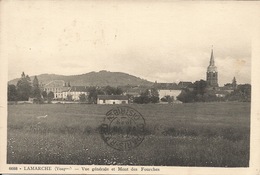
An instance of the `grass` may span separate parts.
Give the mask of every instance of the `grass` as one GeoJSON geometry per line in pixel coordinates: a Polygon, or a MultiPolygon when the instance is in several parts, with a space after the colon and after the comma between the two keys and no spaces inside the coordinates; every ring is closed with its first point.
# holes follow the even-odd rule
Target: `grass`
{"type": "Polygon", "coordinates": [[[201,103],[185,104],[163,105],[156,104],[140,105],[129,105],[141,113],[146,121],[145,131],[146,135],[144,141],[135,149],[128,151],[117,151],[105,144],[100,135],[98,129],[102,122],[106,112],[116,105],[96,105],[62,104],[26,105],[8,105],[8,142],[7,163],[12,164],[71,164],[86,165],[90,164],[109,165],[147,165],[220,167],[249,167],[249,156],[250,116],[250,103],[234,103],[201,103]],[[37,116],[42,116],[49,115],[45,118],[37,119],[37,116]]]}

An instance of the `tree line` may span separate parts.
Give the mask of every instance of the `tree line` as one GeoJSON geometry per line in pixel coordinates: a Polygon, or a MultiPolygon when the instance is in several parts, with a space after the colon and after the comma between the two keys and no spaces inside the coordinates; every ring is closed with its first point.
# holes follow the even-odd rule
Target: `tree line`
{"type": "MultiPolygon", "coordinates": [[[[218,97],[214,91],[208,89],[206,81],[202,80],[193,83],[192,87],[188,88],[183,88],[181,94],[176,99],[184,103],[197,102],[225,101],[236,101],[251,102],[251,85],[249,84],[237,85],[235,89],[230,93],[223,97],[218,97]]],[[[8,84],[8,101],[27,101],[31,96],[35,103],[42,103],[47,100],[49,103],[55,97],[53,92],[46,93],[48,92],[41,90],[37,76],[34,77],[33,81],[31,81],[30,77],[23,72],[22,71],[21,77],[18,81],[16,86],[8,84]]],[[[124,91],[118,87],[105,86],[107,87],[88,87],[88,95],[82,94],[78,97],[81,102],[96,103],[98,95],[123,95],[124,91]]],[[[150,88],[143,91],[138,97],[128,96],[131,102],[139,104],[155,103],[159,103],[159,94],[157,88],[150,88]]],[[[171,102],[174,100],[169,97],[166,97],[160,100],[167,102],[171,102]]],[[[72,96],[68,94],[66,100],[70,101],[72,100],[72,96]]]]}
{"type": "Polygon", "coordinates": [[[229,93],[223,97],[220,97],[216,96],[216,91],[214,90],[209,90],[207,86],[207,82],[203,80],[201,80],[193,83],[193,85],[192,89],[187,88],[183,89],[181,93],[177,98],[179,100],[184,103],[199,102],[204,102],[223,101],[233,101],[250,102],[251,100],[251,85],[249,84],[245,84],[237,85],[231,93],[229,93]]]}
{"type": "MultiPolygon", "coordinates": [[[[29,98],[33,98],[34,102],[37,103],[42,103],[47,100],[49,102],[53,101],[54,96],[54,94],[51,90],[47,95],[47,92],[42,90],[39,84],[39,82],[37,76],[34,77],[33,81],[31,81],[30,77],[23,72],[22,71],[21,77],[18,81],[16,85],[11,84],[10,86],[8,83],[8,101],[28,101],[29,98]]],[[[100,95],[123,95],[123,91],[121,88],[117,87],[105,86],[107,87],[97,87],[93,86],[88,88],[88,95],[82,94],[79,95],[79,101],[84,102],[92,103],[96,103],[97,101],[97,96],[100,95]]],[[[158,90],[153,89],[149,90],[147,88],[147,90],[142,93],[141,93],[140,97],[135,97],[133,98],[129,96],[129,98],[132,98],[133,102],[138,103],[154,103],[159,102],[159,95],[157,91],[158,90]]],[[[72,101],[72,95],[68,95],[65,100],[72,101]]]]}

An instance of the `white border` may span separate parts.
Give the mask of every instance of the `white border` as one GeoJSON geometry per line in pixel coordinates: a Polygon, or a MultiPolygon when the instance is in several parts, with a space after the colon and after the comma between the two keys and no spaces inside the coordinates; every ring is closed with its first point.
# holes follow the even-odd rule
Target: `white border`
{"type": "MultiPolygon", "coordinates": [[[[0,126],[1,139],[0,146],[0,173],[31,174],[181,174],[205,174],[209,175],[218,174],[253,174],[260,175],[260,134],[259,130],[260,124],[260,110],[259,106],[260,102],[260,83],[259,79],[260,71],[260,14],[254,17],[258,19],[259,23],[254,26],[254,31],[252,31],[252,90],[251,117],[250,161],[250,168],[220,168],[184,167],[154,167],[156,168],[160,168],[159,172],[154,171],[146,172],[138,171],[140,172],[116,172],[112,171],[108,172],[93,172],[91,171],[87,172],[74,170],[65,172],[61,171],[23,171],[24,167],[27,167],[31,165],[14,165],[16,164],[8,165],[6,163],[6,150],[7,144],[6,140],[7,132],[6,125],[7,127],[7,103],[6,105],[7,97],[6,98],[7,90],[7,66],[8,68],[7,60],[8,56],[3,47],[4,43],[1,41],[7,41],[8,36],[4,36],[1,32],[0,34],[0,83],[1,81],[0,88],[1,95],[0,98],[0,114],[1,119],[0,126]],[[14,172],[7,169],[11,166],[16,166],[22,169],[14,172]]],[[[89,166],[73,165],[35,165],[38,166],[51,166],[54,170],[56,166],[57,167],[72,167],[72,169],[84,167],[90,167],[88,168],[99,167],[108,167],[110,168],[119,166],[107,166],[93,165],[89,166]]],[[[3,27],[8,27],[8,25],[1,25],[2,17],[3,14],[8,14],[7,9],[3,8],[6,1],[0,1],[0,33],[3,27]]],[[[260,3],[255,1],[256,2],[244,2],[244,5],[255,3],[255,7],[260,9],[260,3]]],[[[229,2],[232,3],[238,3],[236,2],[229,2]]],[[[142,166],[138,166],[139,169],[142,166]]]]}

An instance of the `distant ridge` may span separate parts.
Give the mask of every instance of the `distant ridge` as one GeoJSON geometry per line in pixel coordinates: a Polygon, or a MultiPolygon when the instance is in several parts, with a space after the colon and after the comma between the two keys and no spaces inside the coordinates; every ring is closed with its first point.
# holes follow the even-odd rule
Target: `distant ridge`
{"type": "MultiPolygon", "coordinates": [[[[149,81],[140,78],[126,73],[120,72],[112,72],[104,70],[97,72],[90,72],[85,74],[77,75],[72,75],[64,76],[66,75],[47,74],[43,74],[37,75],[38,81],[44,84],[45,84],[53,80],[63,80],[66,82],[70,82],[71,85],[76,86],[115,86],[120,86],[131,85],[136,86],[140,85],[149,86],[153,85],[153,83],[149,81]]],[[[15,84],[16,85],[19,79],[20,78],[16,78],[16,79],[11,80],[7,83],[11,84],[15,84]]],[[[35,75],[29,77],[33,80],[34,76],[35,75]]]]}

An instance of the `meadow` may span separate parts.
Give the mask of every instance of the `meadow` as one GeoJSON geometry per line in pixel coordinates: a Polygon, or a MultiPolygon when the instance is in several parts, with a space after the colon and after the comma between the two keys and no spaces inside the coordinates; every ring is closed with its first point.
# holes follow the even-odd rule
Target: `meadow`
{"type": "Polygon", "coordinates": [[[62,104],[46,104],[38,105],[34,104],[14,105],[8,105],[8,123],[7,164],[65,164],[88,165],[94,164],[99,165],[143,165],[178,166],[222,167],[249,167],[250,129],[250,103],[228,102],[222,103],[206,103],[172,104],[167,105],[153,104],[139,105],[133,104],[129,105],[140,112],[143,116],[146,122],[145,133],[145,139],[137,148],[127,151],[118,151],[110,147],[102,140],[98,129],[104,119],[106,112],[117,105],[62,104]],[[47,115],[44,119],[37,116],[44,116],[47,115]]]}

